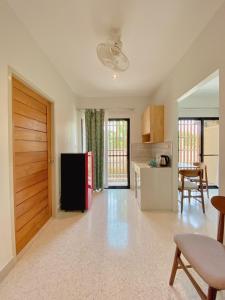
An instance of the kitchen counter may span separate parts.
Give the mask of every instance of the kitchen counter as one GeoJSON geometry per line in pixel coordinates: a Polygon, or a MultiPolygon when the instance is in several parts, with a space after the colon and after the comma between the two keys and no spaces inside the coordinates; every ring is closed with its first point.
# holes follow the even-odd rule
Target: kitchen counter
{"type": "Polygon", "coordinates": [[[150,165],[149,166],[147,162],[139,162],[133,161],[132,163],[138,167],[141,168],[151,168],[150,165]]]}
{"type": "Polygon", "coordinates": [[[158,166],[160,167],[153,167],[149,165],[149,162],[143,162],[135,161],[130,162],[134,165],[135,165],[140,168],[147,168],[156,169],[160,169],[171,168],[170,166],[162,167],[158,166]]]}
{"type": "Polygon", "coordinates": [[[172,184],[172,176],[171,167],[162,167],[154,168],[148,165],[147,162],[132,162],[132,166],[134,179],[135,197],[141,210],[172,210],[172,196],[171,198],[172,190],[171,188],[172,184]]]}

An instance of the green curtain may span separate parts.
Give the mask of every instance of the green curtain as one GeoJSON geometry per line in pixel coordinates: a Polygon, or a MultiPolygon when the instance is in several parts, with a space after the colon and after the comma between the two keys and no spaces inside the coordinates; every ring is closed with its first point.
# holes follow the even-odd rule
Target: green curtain
{"type": "Polygon", "coordinates": [[[87,151],[92,151],[94,155],[94,190],[103,190],[103,180],[104,158],[104,110],[88,109],[86,110],[85,111],[86,140],[86,147],[87,151]]]}

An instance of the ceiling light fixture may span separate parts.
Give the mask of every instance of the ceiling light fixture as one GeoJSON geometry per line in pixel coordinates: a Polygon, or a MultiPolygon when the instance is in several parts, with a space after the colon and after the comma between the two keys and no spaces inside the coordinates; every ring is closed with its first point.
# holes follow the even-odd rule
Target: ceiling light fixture
{"type": "Polygon", "coordinates": [[[113,73],[112,77],[114,81],[115,80],[119,78],[119,74],[117,73],[113,73]]]}

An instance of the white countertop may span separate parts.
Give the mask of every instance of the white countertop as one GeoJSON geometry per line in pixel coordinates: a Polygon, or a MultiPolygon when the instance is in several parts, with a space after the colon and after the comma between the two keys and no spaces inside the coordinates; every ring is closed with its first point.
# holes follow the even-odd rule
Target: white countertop
{"type": "Polygon", "coordinates": [[[133,161],[131,162],[140,168],[150,168],[150,167],[147,162],[141,162],[133,161]]]}
{"type": "Polygon", "coordinates": [[[161,168],[159,169],[171,168],[170,166],[164,167],[152,167],[147,163],[149,162],[142,162],[136,161],[132,161],[133,165],[134,164],[139,168],[146,168],[157,169],[161,168]]]}

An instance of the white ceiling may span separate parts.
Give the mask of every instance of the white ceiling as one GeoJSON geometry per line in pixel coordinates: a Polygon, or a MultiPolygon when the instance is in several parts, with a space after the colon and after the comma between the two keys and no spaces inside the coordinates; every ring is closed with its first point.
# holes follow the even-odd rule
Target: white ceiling
{"type": "Polygon", "coordinates": [[[184,108],[219,108],[219,76],[216,76],[216,77],[210,80],[202,85],[196,90],[191,94],[179,102],[179,107],[184,108]]]}
{"type": "Polygon", "coordinates": [[[148,96],[161,82],[178,62],[215,13],[224,0],[119,0],[16,0],[7,0],[19,18],[25,25],[33,37],[76,94],[87,97],[124,96],[148,96]],[[119,80],[112,80],[112,72],[101,65],[96,56],[96,44],[108,40],[110,29],[118,26],[122,32],[123,49],[130,61],[130,68],[125,72],[120,74],[119,80]]]}

